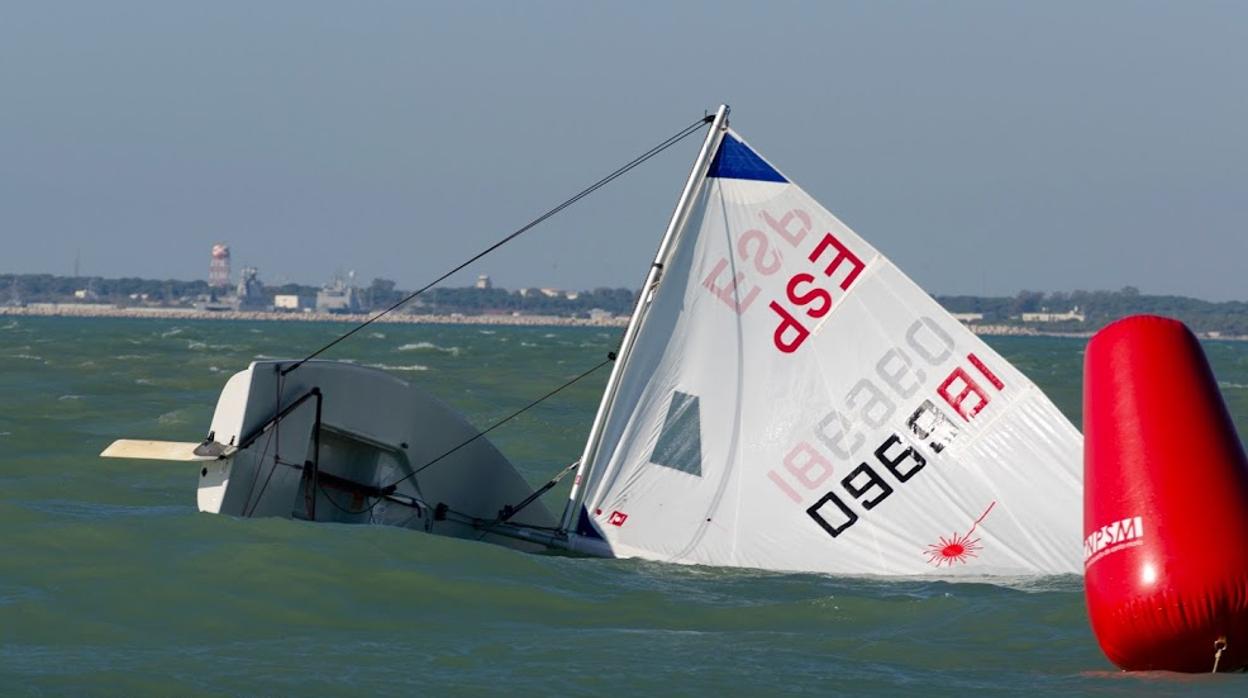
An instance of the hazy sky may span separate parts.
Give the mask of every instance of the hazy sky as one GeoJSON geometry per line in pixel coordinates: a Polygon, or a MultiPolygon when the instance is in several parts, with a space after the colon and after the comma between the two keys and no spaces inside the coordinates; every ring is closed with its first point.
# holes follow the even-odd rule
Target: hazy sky
{"type": "MultiPolygon", "coordinates": [[[[1248,299],[1248,4],[1236,2],[872,2],[766,3],[574,2],[44,2],[4,2],[0,27],[0,271],[69,273],[79,249],[84,274],[206,279],[210,245],[219,239],[231,244],[235,266],[256,265],[264,281],[319,283],[340,268],[417,287],[722,102],[732,105],[732,123],[758,150],[930,291],[943,294],[1136,287],[1215,299],[1248,299]]],[[[505,287],[551,285],[572,288],[639,285],[696,149],[694,137],[452,280],[458,286],[485,272],[505,287]]]]}

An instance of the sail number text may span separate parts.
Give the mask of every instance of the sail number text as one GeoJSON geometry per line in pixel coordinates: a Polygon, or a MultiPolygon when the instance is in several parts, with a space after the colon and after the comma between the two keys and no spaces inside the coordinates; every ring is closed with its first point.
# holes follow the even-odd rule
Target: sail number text
{"type": "Polygon", "coordinates": [[[1004,382],[974,353],[966,354],[966,365],[956,365],[936,387],[935,394],[960,420],[951,419],[931,398],[919,395],[929,369],[938,368],[954,356],[954,343],[951,337],[927,316],[916,320],[906,332],[906,346],[889,348],[875,364],[875,380],[863,377],[846,395],[844,410],[833,409],[815,426],[814,439],[821,448],[803,439],[784,456],[782,468],[768,471],[767,476],[790,500],[803,505],[806,500],[800,491],[819,497],[805,511],[829,535],[837,537],[861,518],[851,503],[858,502],[864,513],[874,509],[927,465],[927,458],[909,443],[911,438],[927,444],[933,454],[942,452],[960,433],[959,421],[968,423],[992,402],[994,393],[1004,390],[1004,382]],[[906,438],[893,432],[871,450],[874,459],[860,461],[848,474],[828,486],[834,472],[834,462],[854,461],[868,438],[852,424],[848,415],[874,432],[883,429],[896,416],[900,402],[916,399],[920,402],[904,419],[906,438]]]}

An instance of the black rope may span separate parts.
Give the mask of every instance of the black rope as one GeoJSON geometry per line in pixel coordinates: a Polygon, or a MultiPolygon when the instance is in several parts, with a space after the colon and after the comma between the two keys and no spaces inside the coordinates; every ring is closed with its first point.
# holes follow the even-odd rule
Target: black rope
{"type": "MultiPolygon", "coordinates": [[[[483,530],[482,537],[490,533],[492,528],[501,523],[497,520],[490,522],[467,513],[453,509],[448,506],[444,509],[445,520],[483,530]]],[[[380,497],[373,498],[373,502],[364,508],[359,510],[350,509],[338,504],[323,486],[318,485],[319,490],[333,507],[343,513],[350,515],[357,515],[369,513],[385,498],[380,497]]],[[[562,530],[557,526],[544,526],[529,524],[507,522],[510,526],[549,532],[555,532],[562,530]]],[[[423,516],[422,509],[432,515],[432,508],[417,506],[418,516],[423,516]]]]}
{"type": "Polygon", "coordinates": [[[264,448],[261,453],[261,457],[257,462],[256,470],[248,496],[243,508],[243,517],[249,517],[253,516],[273,476],[279,461],[276,447],[274,450],[275,454],[273,464],[254,502],[251,502],[251,493],[254,489],[255,483],[266,459],[269,447],[275,443],[276,432],[270,432],[264,448]],[[251,503],[251,511],[247,512],[246,504],[251,503]]]}
{"type": "Polygon", "coordinates": [[[446,458],[466,446],[539,404],[588,376],[615,360],[616,356],[615,352],[609,352],[607,358],[594,366],[507,416],[497,421],[489,427],[483,430],[412,471],[412,472],[387,486],[385,489],[393,488],[446,458]]]}
{"type": "MultiPolygon", "coordinates": [[[[469,526],[483,531],[479,539],[490,534],[493,527],[499,522],[479,518],[466,513],[455,510],[448,507],[445,511],[447,521],[469,526]],[[459,519],[451,519],[452,515],[459,517],[459,519]]],[[[557,532],[563,529],[556,526],[546,526],[508,522],[504,522],[509,526],[547,532],[557,532]]]]}
{"type": "Polygon", "coordinates": [[[382,497],[376,497],[372,503],[358,511],[339,505],[322,485],[318,483],[316,487],[330,504],[336,509],[341,512],[350,515],[358,515],[372,512],[384,498],[382,497]]]}
{"type": "Polygon", "coordinates": [[[713,121],[714,116],[706,116],[699,119],[578,193],[551,209],[472,257],[358,325],[282,371],[282,375],[288,374],[307,362],[433,287],[473,263],[626,173],[697,131],[702,125],[713,121]]]}
{"type": "Polygon", "coordinates": [[[565,476],[579,467],[580,463],[579,459],[561,469],[540,488],[536,490],[523,500],[515,505],[505,505],[493,521],[481,526],[482,532],[478,539],[482,539],[500,524],[508,523],[513,526],[555,531],[560,530],[560,527],[548,527],[518,523],[511,523],[511,519],[558,484],[565,476]]]}

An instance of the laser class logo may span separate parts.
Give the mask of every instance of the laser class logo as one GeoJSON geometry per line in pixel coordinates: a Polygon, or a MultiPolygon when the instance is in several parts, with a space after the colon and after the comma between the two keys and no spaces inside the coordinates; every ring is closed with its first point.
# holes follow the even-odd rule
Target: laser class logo
{"type": "Polygon", "coordinates": [[[970,558],[978,557],[978,552],[982,549],[981,538],[971,538],[978,526],[988,515],[996,504],[994,499],[988,506],[981,516],[975,520],[966,534],[959,534],[955,531],[951,537],[947,538],[940,536],[938,543],[930,545],[924,550],[924,554],[928,559],[928,563],[938,567],[945,565],[952,567],[956,561],[965,565],[970,558]]]}
{"type": "Polygon", "coordinates": [[[1141,516],[1126,518],[1101,527],[1087,536],[1084,543],[1085,568],[1093,564],[1105,556],[1117,551],[1142,545],[1144,534],[1144,529],[1141,516]]]}

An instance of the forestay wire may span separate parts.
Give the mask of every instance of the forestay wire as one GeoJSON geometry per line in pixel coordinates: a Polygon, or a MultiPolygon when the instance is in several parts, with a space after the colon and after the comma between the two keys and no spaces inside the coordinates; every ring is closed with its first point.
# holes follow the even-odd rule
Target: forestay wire
{"type": "Polygon", "coordinates": [[[407,475],[387,485],[386,489],[393,488],[472,443],[494,430],[551,397],[594,373],[616,359],[616,352],[609,352],[607,358],[538,398],[533,400],[525,406],[498,420],[487,428],[479,432],[413,470],[407,475]]]}
{"type": "Polygon", "coordinates": [[[702,125],[712,121],[714,116],[705,116],[692,123],[622,166],[478,253],[371,317],[295,363],[281,370],[284,376],[386,315],[397,309],[448,278],[592,193],[623,175],[699,130],[702,125]]]}

